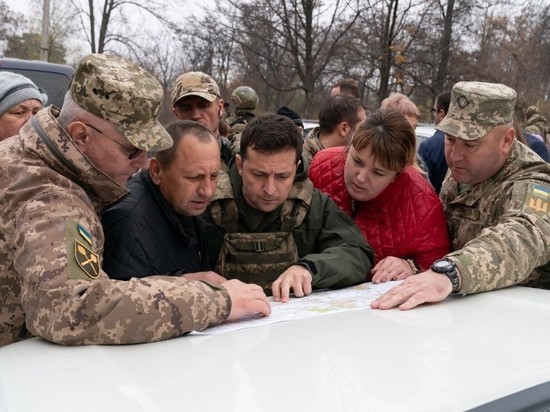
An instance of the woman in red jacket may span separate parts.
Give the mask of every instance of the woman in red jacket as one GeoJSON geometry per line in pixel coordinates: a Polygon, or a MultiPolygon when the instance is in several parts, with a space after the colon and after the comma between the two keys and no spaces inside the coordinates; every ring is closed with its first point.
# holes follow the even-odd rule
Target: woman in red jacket
{"type": "Polygon", "coordinates": [[[428,269],[433,262],[449,252],[449,242],[444,212],[441,202],[428,182],[413,166],[415,156],[416,140],[414,130],[404,116],[391,109],[380,109],[370,115],[354,134],[350,148],[336,147],[320,151],[312,160],[309,175],[315,186],[332,197],[337,204],[354,219],[375,251],[377,262],[368,278],[375,282],[403,279],[419,271],[428,269]]]}

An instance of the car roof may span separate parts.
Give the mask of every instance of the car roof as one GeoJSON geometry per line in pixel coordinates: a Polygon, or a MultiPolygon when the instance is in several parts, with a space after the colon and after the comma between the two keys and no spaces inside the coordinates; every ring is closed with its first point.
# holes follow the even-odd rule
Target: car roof
{"type": "Polygon", "coordinates": [[[64,96],[68,89],[75,71],[73,67],[66,65],[58,64],[35,60],[28,60],[12,58],[0,58],[0,70],[11,71],[25,76],[29,78],[39,87],[47,91],[48,97],[48,104],[53,104],[61,108],[64,96]]]}
{"type": "Polygon", "coordinates": [[[436,131],[436,130],[433,124],[423,123],[419,123],[416,128],[415,130],[416,136],[416,147],[418,148],[419,145],[425,140],[433,136],[436,131]]]}
{"type": "Polygon", "coordinates": [[[520,287],[467,296],[452,296],[443,302],[423,306],[410,311],[358,309],[238,330],[215,335],[192,335],[155,343],[136,345],[65,347],[34,338],[0,348],[0,409],[13,412],[33,410],[54,411],[76,409],[82,412],[102,410],[133,411],[175,411],[188,410],[221,411],[365,411],[450,411],[467,410],[550,381],[550,327],[550,291],[520,287]]]}

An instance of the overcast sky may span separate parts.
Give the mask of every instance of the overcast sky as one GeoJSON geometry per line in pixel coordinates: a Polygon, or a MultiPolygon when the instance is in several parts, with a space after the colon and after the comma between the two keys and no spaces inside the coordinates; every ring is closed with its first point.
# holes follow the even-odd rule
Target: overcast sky
{"type": "MultiPolygon", "coordinates": [[[[19,0],[15,1],[8,1],[6,2],[9,8],[15,11],[23,14],[26,16],[30,16],[31,12],[31,8],[30,5],[29,0],[19,0]]],[[[40,0],[35,0],[37,4],[40,0]]]]}
{"type": "MultiPolygon", "coordinates": [[[[200,0],[199,2],[195,0],[165,0],[166,6],[165,12],[171,17],[175,16],[184,20],[184,16],[189,16],[193,14],[197,16],[201,16],[203,7],[213,7],[217,0],[200,0]]],[[[34,24],[35,30],[41,30],[42,8],[43,0],[4,0],[9,8],[24,15],[27,19],[34,18],[34,24]]],[[[134,7],[125,7],[125,14],[130,13],[129,21],[131,26],[138,31],[157,32],[162,31],[160,24],[154,17],[134,7]]],[[[82,55],[89,53],[89,45],[84,41],[83,37],[75,33],[75,36],[69,40],[67,60],[69,64],[73,61],[78,60],[82,55]]],[[[50,14],[57,4],[64,4],[59,0],[50,0],[50,14]]],[[[113,19],[114,24],[116,25],[116,19],[113,19]]],[[[97,4],[104,0],[98,0],[97,4]]],[[[84,0],[80,1],[84,4],[84,0]]]]}

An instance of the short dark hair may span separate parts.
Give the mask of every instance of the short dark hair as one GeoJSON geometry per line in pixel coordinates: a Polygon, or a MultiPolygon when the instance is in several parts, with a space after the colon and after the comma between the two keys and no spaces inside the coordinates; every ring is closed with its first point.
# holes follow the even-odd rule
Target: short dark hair
{"type": "Polygon", "coordinates": [[[445,91],[436,96],[435,103],[435,108],[441,110],[442,110],[446,113],[448,113],[451,97],[451,92],[449,91],[445,91]]]}
{"type": "Polygon", "coordinates": [[[337,87],[340,89],[340,93],[342,94],[351,96],[357,99],[360,99],[360,91],[358,83],[356,80],[350,78],[346,78],[341,80],[333,85],[333,88],[337,87]]]}
{"type": "Polygon", "coordinates": [[[359,126],[352,139],[351,146],[358,151],[369,147],[373,158],[379,162],[381,166],[388,170],[398,172],[408,165],[413,165],[415,160],[416,148],[416,141],[415,132],[411,125],[401,113],[391,108],[382,108],[370,114],[364,122],[359,126]]]}
{"type": "Polygon", "coordinates": [[[351,128],[355,128],[360,119],[358,112],[361,107],[360,101],[352,96],[341,94],[339,95],[331,96],[325,101],[319,113],[319,129],[320,133],[330,133],[334,131],[339,124],[345,121],[351,128]]]}
{"type": "Polygon", "coordinates": [[[240,145],[240,154],[243,159],[246,159],[248,148],[264,153],[279,153],[291,149],[296,151],[296,163],[300,160],[303,147],[303,136],[294,122],[285,116],[273,114],[266,115],[257,117],[248,124],[242,134],[240,145]]]}
{"type": "Polygon", "coordinates": [[[191,120],[178,120],[173,122],[172,122],[165,127],[167,131],[173,139],[173,145],[169,148],[161,151],[153,152],[151,157],[155,157],[161,166],[164,168],[170,167],[176,156],[177,149],[186,135],[190,135],[191,134],[197,138],[200,142],[207,143],[212,140],[216,139],[211,130],[202,124],[191,120]]]}

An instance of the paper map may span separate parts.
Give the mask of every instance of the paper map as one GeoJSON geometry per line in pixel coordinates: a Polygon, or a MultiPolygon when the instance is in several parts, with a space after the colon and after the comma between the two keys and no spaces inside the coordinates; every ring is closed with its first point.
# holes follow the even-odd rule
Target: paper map
{"type": "Polygon", "coordinates": [[[273,302],[271,296],[269,299],[271,304],[272,312],[269,317],[258,316],[254,316],[236,321],[225,322],[219,325],[209,328],[202,332],[193,332],[193,334],[217,334],[245,328],[299,319],[344,311],[369,308],[372,301],[402,281],[393,281],[379,284],[366,283],[352,287],[336,290],[314,292],[309,296],[302,298],[297,298],[291,297],[288,303],[273,302]]]}

